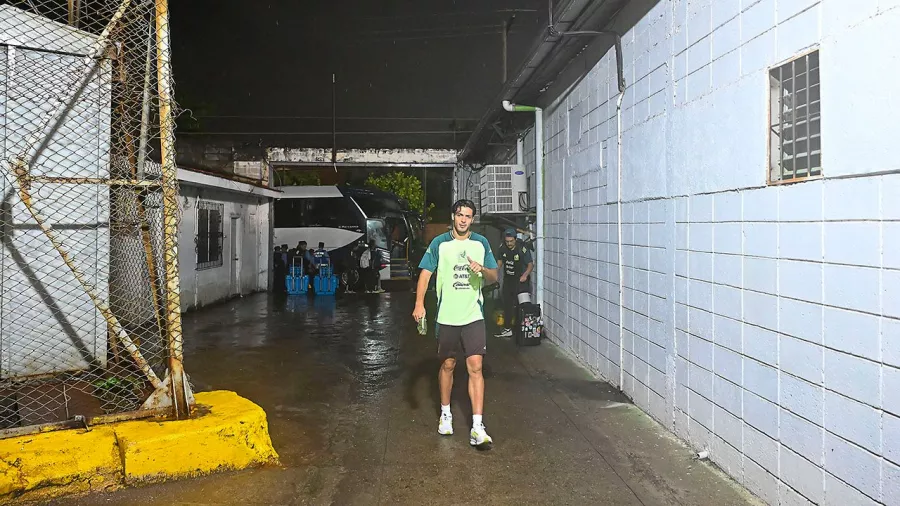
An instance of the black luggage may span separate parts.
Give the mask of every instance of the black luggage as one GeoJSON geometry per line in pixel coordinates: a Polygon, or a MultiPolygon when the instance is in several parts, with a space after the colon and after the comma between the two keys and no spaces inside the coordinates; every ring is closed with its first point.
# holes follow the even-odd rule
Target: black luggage
{"type": "Polygon", "coordinates": [[[541,308],[536,304],[528,302],[519,305],[517,311],[517,324],[515,334],[516,344],[519,346],[530,346],[539,345],[542,337],[542,325],[541,308]]]}

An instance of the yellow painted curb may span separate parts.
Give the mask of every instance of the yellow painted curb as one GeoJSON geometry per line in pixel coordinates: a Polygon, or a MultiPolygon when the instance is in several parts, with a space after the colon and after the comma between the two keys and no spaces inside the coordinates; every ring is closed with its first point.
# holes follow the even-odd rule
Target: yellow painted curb
{"type": "Polygon", "coordinates": [[[204,414],[187,420],[163,422],[131,421],[120,424],[115,429],[124,462],[125,482],[152,481],[205,474],[221,470],[242,469],[253,465],[276,462],[278,457],[270,440],[265,412],[255,404],[232,392],[219,391],[195,394],[197,408],[204,414]]]}
{"type": "Polygon", "coordinates": [[[51,432],[0,440],[0,500],[24,495],[31,499],[42,499],[67,494],[73,494],[114,488],[123,480],[122,467],[114,431],[107,427],[98,427],[89,432],[79,431],[51,432]]]}
{"type": "Polygon", "coordinates": [[[191,419],[180,421],[132,421],[93,427],[89,432],[82,430],[65,430],[0,440],[0,502],[15,498],[31,500],[117,488],[129,484],[201,475],[223,470],[234,470],[278,462],[278,456],[273,447],[268,432],[266,413],[256,404],[227,390],[195,394],[196,414],[191,419]]]}

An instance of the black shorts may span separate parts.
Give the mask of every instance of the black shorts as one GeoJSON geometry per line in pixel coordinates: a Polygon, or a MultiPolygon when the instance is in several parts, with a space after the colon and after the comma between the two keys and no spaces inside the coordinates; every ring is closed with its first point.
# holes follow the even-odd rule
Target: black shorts
{"type": "Polygon", "coordinates": [[[511,294],[515,296],[521,293],[531,293],[531,283],[530,277],[524,282],[519,281],[519,276],[509,277],[504,278],[502,286],[502,292],[505,294],[511,294]]]}
{"type": "Polygon", "coordinates": [[[437,325],[437,331],[438,353],[440,359],[453,358],[460,352],[463,352],[465,357],[476,355],[486,355],[486,333],[484,320],[479,320],[463,326],[437,325]]]}

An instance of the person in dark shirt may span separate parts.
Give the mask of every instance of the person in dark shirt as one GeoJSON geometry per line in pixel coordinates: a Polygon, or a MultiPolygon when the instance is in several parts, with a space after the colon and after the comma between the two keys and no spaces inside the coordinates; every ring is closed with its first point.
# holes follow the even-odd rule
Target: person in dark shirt
{"type": "Polygon", "coordinates": [[[377,291],[379,271],[381,263],[381,257],[376,247],[374,240],[370,240],[367,247],[362,253],[360,259],[360,264],[363,284],[367,293],[372,293],[377,291]]]}
{"type": "Polygon", "coordinates": [[[282,252],[282,246],[275,246],[273,255],[274,273],[273,288],[276,293],[281,293],[286,291],[285,278],[288,271],[282,252]]]}
{"type": "Polygon", "coordinates": [[[530,275],[534,266],[533,259],[527,247],[517,240],[515,229],[509,228],[504,231],[504,243],[497,251],[497,259],[503,272],[502,291],[501,290],[504,315],[504,329],[495,337],[511,337],[513,333],[512,328],[518,305],[518,294],[523,293],[530,293],[531,289],[530,282],[530,275]]]}
{"type": "Polygon", "coordinates": [[[318,247],[312,254],[313,260],[317,267],[321,267],[323,265],[330,264],[330,257],[325,247],[324,242],[319,242],[318,247]]]}

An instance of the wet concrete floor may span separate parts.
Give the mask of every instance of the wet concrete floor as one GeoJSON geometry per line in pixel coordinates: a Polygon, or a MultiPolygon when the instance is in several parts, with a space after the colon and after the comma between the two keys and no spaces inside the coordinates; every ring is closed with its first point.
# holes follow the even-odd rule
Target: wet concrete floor
{"type": "Polygon", "coordinates": [[[536,347],[518,348],[510,341],[489,337],[484,370],[486,381],[485,425],[496,442],[490,451],[476,451],[467,443],[471,419],[464,364],[457,367],[452,403],[455,435],[437,435],[439,404],[434,338],[417,335],[412,317],[413,293],[296,298],[258,294],[185,315],[186,365],[196,390],[231,389],[261,405],[268,413],[271,435],[283,466],[227,473],[57,501],[57,504],[96,505],[243,504],[390,505],[427,504],[718,505],[757,504],[756,500],[706,463],[692,460],[692,453],[608,385],[593,378],[548,342],[536,347]]]}

